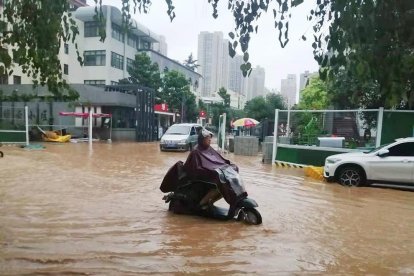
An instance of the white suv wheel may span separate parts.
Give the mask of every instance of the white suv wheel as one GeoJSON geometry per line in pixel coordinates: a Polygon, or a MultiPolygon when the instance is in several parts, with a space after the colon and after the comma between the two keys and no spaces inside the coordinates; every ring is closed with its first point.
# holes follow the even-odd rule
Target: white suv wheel
{"type": "Polygon", "coordinates": [[[363,174],[359,168],[355,167],[344,167],[339,174],[338,181],[339,179],[340,184],[348,186],[360,186],[364,184],[365,180],[363,174]]]}

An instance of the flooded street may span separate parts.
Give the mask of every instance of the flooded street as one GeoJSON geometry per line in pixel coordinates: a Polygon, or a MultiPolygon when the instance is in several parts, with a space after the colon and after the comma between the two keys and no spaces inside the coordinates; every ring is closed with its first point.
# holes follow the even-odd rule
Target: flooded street
{"type": "Polygon", "coordinates": [[[229,274],[299,274],[306,273],[346,275],[376,274],[377,275],[414,274],[414,193],[390,189],[368,188],[346,188],[339,185],[322,183],[305,177],[300,169],[283,169],[261,164],[259,157],[226,156],[239,166],[249,196],[257,201],[263,217],[263,225],[250,226],[235,222],[221,222],[196,217],[175,215],[168,212],[159,187],[162,179],[169,167],[179,160],[185,160],[189,153],[160,152],[156,143],[115,143],[111,144],[94,144],[91,152],[86,144],[46,144],[47,149],[30,151],[13,147],[1,147],[6,156],[0,160],[0,275],[43,274],[133,275],[138,274],[190,274],[195,273],[208,275],[229,274]]]}

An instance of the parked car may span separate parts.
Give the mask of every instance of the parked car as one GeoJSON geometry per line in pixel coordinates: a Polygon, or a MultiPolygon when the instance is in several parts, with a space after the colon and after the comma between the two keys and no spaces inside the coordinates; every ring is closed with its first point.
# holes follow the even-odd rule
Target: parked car
{"type": "Polygon", "coordinates": [[[324,177],[328,180],[334,180],[344,185],[355,186],[360,186],[374,182],[381,183],[397,183],[414,184],[414,137],[410,138],[406,138],[398,139],[393,143],[385,145],[367,152],[357,152],[347,153],[330,156],[325,160],[324,177]]]}
{"type": "Polygon", "coordinates": [[[170,127],[161,138],[160,143],[160,151],[169,150],[181,150],[185,151],[190,150],[197,144],[197,136],[198,130],[203,127],[198,124],[185,123],[181,124],[175,124],[170,127]]]}

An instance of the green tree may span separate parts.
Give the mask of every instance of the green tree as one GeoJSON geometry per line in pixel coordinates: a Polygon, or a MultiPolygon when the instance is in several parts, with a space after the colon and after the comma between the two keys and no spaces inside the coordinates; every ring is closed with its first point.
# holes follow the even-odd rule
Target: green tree
{"type": "Polygon", "coordinates": [[[310,79],[309,85],[304,88],[300,93],[301,97],[298,106],[299,109],[313,110],[324,109],[328,108],[330,102],[328,98],[327,87],[326,83],[318,77],[315,77],[310,79]]]}
{"type": "Polygon", "coordinates": [[[194,71],[201,65],[199,65],[197,63],[198,60],[196,60],[193,58],[193,54],[191,53],[188,58],[184,61],[184,66],[185,66],[191,70],[194,71]]]}
{"type": "Polygon", "coordinates": [[[266,118],[273,119],[275,115],[275,109],[286,109],[286,105],[282,96],[278,94],[269,94],[265,96],[267,97],[259,96],[254,98],[247,102],[244,109],[246,116],[260,121],[266,118]]]}
{"type": "Polygon", "coordinates": [[[207,106],[200,98],[198,101],[198,106],[200,111],[207,111],[207,106]]]}
{"type": "Polygon", "coordinates": [[[272,116],[274,115],[275,109],[287,109],[287,106],[283,98],[280,94],[270,93],[271,94],[267,94],[265,98],[266,100],[268,111],[269,114],[271,114],[273,115],[269,118],[273,118],[272,116]]]}
{"type": "Polygon", "coordinates": [[[197,116],[197,110],[196,99],[194,95],[190,90],[190,86],[189,82],[182,73],[174,70],[170,70],[165,73],[162,79],[162,84],[160,96],[161,100],[169,105],[169,108],[175,112],[184,113],[183,121],[194,121],[197,116]]]}
{"type": "MultiPolygon", "coordinates": [[[[11,75],[13,71],[13,64],[16,64],[22,68],[23,73],[32,78],[35,85],[47,85],[50,91],[58,95],[62,92],[62,88],[69,87],[62,78],[62,66],[58,56],[59,50],[61,44],[70,42],[74,44],[78,55],[78,59],[82,64],[82,59],[80,58],[77,44],[75,40],[79,32],[75,22],[71,17],[69,10],[69,1],[65,0],[45,0],[41,1],[19,0],[4,1],[4,11],[0,15],[0,75],[7,74],[11,75]]],[[[78,97],[77,93],[71,90],[68,96],[78,97]]]]}
{"type": "Polygon", "coordinates": [[[377,106],[394,107],[402,107],[414,108],[414,91],[412,86],[414,61],[414,26],[414,2],[407,0],[398,1],[374,0],[366,1],[322,1],[333,6],[327,14],[327,7],[317,12],[319,18],[328,15],[331,19],[329,36],[319,27],[315,28],[318,34],[313,45],[315,58],[324,69],[320,72],[323,79],[334,80],[340,76],[346,74],[346,80],[356,84],[356,89],[351,91],[347,89],[350,93],[349,97],[354,99],[365,98],[369,99],[376,98],[374,102],[377,106]],[[373,89],[364,89],[368,86],[375,86],[376,96],[371,93],[373,89]],[[323,48],[325,39],[327,50],[323,48]]]}
{"type": "Polygon", "coordinates": [[[210,105],[210,117],[212,117],[212,124],[217,127],[219,126],[219,118],[222,114],[227,112],[227,108],[225,107],[223,103],[213,103],[211,104],[210,105]]]}
{"type": "Polygon", "coordinates": [[[343,70],[336,72],[335,77],[327,79],[326,86],[329,100],[333,106],[337,109],[362,108],[377,108],[383,106],[383,100],[381,95],[379,92],[379,88],[377,83],[373,81],[366,81],[362,82],[352,75],[343,70]]]}
{"type": "Polygon", "coordinates": [[[230,97],[231,97],[227,92],[227,90],[223,87],[221,87],[218,92],[218,94],[223,100],[224,107],[229,108],[230,106],[230,97]]]}
{"type": "Polygon", "coordinates": [[[136,84],[156,90],[160,89],[161,83],[161,77],[158,65],[157,63],[152,63],[150,57],[145,53],[141,53],[136,55],[131,65],[128,69],[128,74],[129,72],[130,77],[118,81],[122,84],[136,84]]]}

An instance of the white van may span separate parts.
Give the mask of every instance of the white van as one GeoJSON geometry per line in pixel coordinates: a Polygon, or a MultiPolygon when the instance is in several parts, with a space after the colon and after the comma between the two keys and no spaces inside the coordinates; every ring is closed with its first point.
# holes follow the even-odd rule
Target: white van
{"type": "Polygon", "coordinates": [[[188,123],[184,123],[180,124],[175,124],[170,127],[161,138],[160,143],[160,151],[169,150],[181,150],[185,151],[190,150],[197,144],[197,136],[198,130],[202,128],[202,126],[198,124],[188,123]]]}

